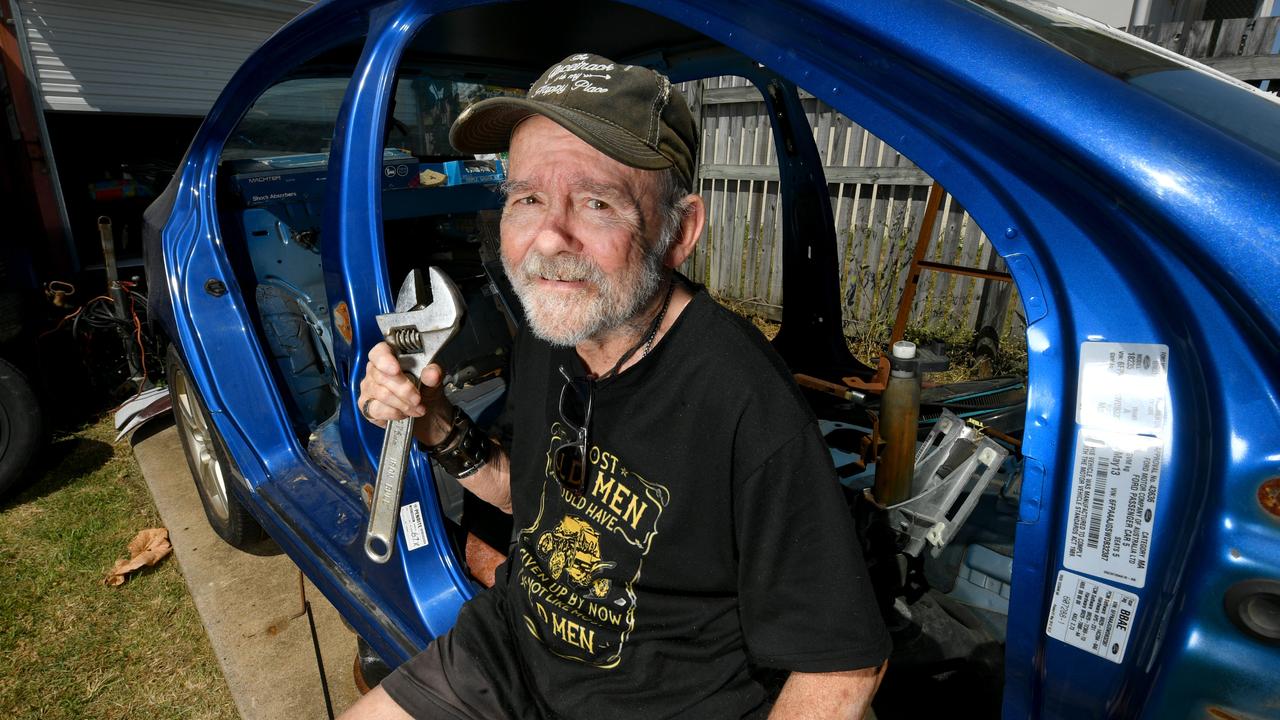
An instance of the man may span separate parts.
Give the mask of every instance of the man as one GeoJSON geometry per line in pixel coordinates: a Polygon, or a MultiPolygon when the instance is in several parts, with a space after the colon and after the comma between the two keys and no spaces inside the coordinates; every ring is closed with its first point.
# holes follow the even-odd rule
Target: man
{"type": "Polygon", "coordinates": [[[424,370],[421,391],[403,376],[385,344],[373,348],[358,403],[374,423],[416,416],[415,435],[474,494],[515,516],[516,539],[496,585],[465,605],[454,628],[353,707],[346,717],[619,718],[862,717],[873,694],[889,649],[847,511],[814,418],[783,365],[757,331],[673,271],[692,253],[706,217],[703,201],[691,191],[698,135],[684,99],[663,75],[592,55],[574,55],[549,69],[523,98],[490,98],[464,111],[452,128],[451,143],[463,152],[511,151],[500,237],[503,263],[528,319],[515,343],[509,392],[515,436],[508,450],[486,439],[442,397],[440,367],[424,370]],[[771,711],[751,666],[792,671],[771,711]]]}

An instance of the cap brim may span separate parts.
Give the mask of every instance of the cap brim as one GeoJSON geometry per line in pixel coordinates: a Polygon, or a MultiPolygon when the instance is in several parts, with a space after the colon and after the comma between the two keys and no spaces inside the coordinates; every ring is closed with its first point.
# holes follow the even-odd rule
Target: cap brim
{"type": "Polygon", "coordinates": [[[492,153],[509,149],[511,135],[516,125],[532,115],[544,115],[571,132],[585,142],[618,162],[640,169],[657,170],[673,167],[673,162],[645,144],[637,137],[604,119],[578,110],[522,98],[497,97],[483,100],[469,107],[454,123],[450,132],[450,142],[456,150],[466,153],[492,153]]]}

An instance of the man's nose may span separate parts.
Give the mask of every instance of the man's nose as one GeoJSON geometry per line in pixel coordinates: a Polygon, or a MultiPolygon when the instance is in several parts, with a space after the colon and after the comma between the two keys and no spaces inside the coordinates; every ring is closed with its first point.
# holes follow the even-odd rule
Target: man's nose
{"type": "Polygon", "coordinates": [[[574,231],[572,214],[567,203],[557,203],[551,207],[543,215],[535,231],[533,247],[545,257],[551,257],[562,252],[581,252],[582,246],[574,231]]]}

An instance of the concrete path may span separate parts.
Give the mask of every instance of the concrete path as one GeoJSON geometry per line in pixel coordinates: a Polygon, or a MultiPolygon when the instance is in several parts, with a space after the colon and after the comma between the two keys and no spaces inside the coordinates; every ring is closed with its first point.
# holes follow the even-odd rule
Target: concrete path
{"type": "MultiPolygon", "coordinates": [[[[263,549],[272,555],[253,555],[232,548],[215,535],[208,524],[182,451],[176,429],[161,418],[134,434],[134,452],[166,528],[176,556],[241,716],[247,720],[261,720],[326,718],[325,704],[307,616],[303,613],[299,569],[268,540],[263,549]]],[[[339,714],[359,698],[352,672],[357,640],[322,594],[307,580],[304,593],[312,606],[335,714],[339,714]]]]}

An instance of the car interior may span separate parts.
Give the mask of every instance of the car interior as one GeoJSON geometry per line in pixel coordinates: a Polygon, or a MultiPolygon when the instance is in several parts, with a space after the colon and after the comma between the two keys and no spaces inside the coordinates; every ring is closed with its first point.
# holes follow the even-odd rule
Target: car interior
{"type": "MultiPolygon", "coordinates": [[[[800,249],[802,237],[826,246],[834,263],[835,228],[817,197],[828,192],[821,162],[801,151],[815,142],[802,108],[816,101],[754,59],[669,19],[623,4],[577,1],[478,7],[447,12],[429,20],[402,56],[386,132],[381,183],[382,236],[370,251],[382,253],[390,278],[404,278],[412,269],[439,266],[456,282],[468,306],[464,326],[440,356],[450,397],[495,435],[513,431],[502,423],[505,367],[521,311],[503,275],[498,253],[503,156],[465,156],[448,146],[447,127],[469,102],[496,95],[522,92],[547,65],[575,51],[595,51],[618,61],[653,66],[680,83],[724,74],[748,78],[772,109],[774,153],[816,180],[781,184],[784,244],[800,249]],[[524,28],[545,27],[553,16],[555,32],[527,32],[524,28]]],[[[977,715],[999,709],[1020,473],[1019,441],[1025,406],[1025,378],[1014,377],[924,388],[916,437],[923,440],[948,417],[973,419],[998,430],[1007,454],[969,508],[972,513],[940,552],[901,553],[904,540],[894,529],[874,522],[864,497],[875,473],[864,456],[880,411],[876,394],[855,400],[808,388],[805,392],[821,422],[858,528],[896,650],[877,706],[899,702],[921,712],[920,698],[935,697],[939,708],[967,701],[977,715]]],[[[320,252],[324,242],[328,155],[340,106],[362,47],[357,42],[321,50],[311,61],[290,70],[252,105],[222,151],[218,177],[219,224],[261,344],[275,364],[277,385],[291,412],[294,433],[319,464],[337,477],[357,475],[344,456],[336,428],[343,389],[332,351],[336,332],[320,252]]],[[[434,468],[443,514],[453,526],[456,557],[472,558],[467,545],[479,541],[502,554],[511,536],[510,520],[472,498],[445,472],[434,468]]],[[[833,380],[875,372],[850,356],[847,347],[793,326],[775,343],[793,370],[833,380]]],[[[818,281],[787,288],[787,302],[801,308],[839,290],[818,281]]]]}

